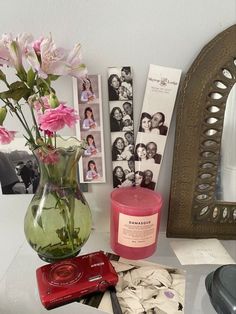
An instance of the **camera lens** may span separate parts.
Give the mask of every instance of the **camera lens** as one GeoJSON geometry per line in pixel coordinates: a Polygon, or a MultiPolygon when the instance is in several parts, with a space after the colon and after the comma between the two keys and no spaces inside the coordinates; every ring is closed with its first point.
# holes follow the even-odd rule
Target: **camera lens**
{"type": "Polygon", "coordinates": [[[79,269],[78,266],[72,263],[64,263],[57,265],[51,269],[50,273],[49,274],[49,280],[51,284],[56,285],[62,285],[71,284],[77,281],[81,277],[82,273],[79,269]]]}

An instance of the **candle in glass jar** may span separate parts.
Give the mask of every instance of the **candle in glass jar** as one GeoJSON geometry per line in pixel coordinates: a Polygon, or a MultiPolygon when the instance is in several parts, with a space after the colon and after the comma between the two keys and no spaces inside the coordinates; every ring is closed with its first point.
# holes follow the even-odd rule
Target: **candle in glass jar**
{"type": "Polygon", "coordinates": [[[162,204],[162,198],[160,193],[145,188],[137,187],[125,187],[123,188],[115,189],[111,194],[111,203],[110,226],[111,247],[114,252],[120,256],[129,259],[142,259],[150,256],[155,252],[160,222],[160,216],[162,204]]]}

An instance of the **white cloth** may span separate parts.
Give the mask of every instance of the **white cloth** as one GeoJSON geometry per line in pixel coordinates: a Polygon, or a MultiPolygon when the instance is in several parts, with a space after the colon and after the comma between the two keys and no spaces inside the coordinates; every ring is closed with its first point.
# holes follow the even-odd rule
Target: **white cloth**
{"type": "MultiPolygon", "coordinates": [[[[167,314],[171,314],[182,313],[180,304],[184,304],[184,284],[183,275],[180,274],[170,273],[166,269],[153,266],[141,266],[143,267],[133,268],[126,272],[120,272],[119,275],[119,280],[116,286],[117,296],[123,312],[124,314],[150,312],[155,309],[152,313],[167,314]]],[[[125,271],[125,265],[123,270],[125,271]]]]}

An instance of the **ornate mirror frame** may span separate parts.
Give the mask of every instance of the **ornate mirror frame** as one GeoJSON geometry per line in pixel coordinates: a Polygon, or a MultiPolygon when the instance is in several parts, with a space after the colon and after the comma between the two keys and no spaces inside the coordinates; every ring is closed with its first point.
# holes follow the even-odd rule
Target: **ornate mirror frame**
{"type": "Polygon", "coordinates": [[[181,88],[177,102],[177,116],[171,189],[167,229],[167,237],[203,238],[214,237],[222,239],[236,239],[236,190],[235,194],[235,202],[217,201],[215,195],[217,174],[219,165],[221,142],[226,101],[230,92],[236,81],[236,26],[235,24],[218,35],[204,47],[188,71],[181,88]]]}

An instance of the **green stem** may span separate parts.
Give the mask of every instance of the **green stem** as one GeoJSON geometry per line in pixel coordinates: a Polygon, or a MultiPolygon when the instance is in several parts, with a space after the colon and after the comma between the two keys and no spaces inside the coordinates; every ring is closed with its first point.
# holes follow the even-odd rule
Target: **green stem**
{"type": "Polygon", "coordinates": [[[10,89],[10,84],[8,83],[6,78],[1,80],[7,85],[5,86],[9,87],[7,88],[10,89]]]}
{"type": "MultiPolygon", "coordinates": [[[[62,198],[56,191],[52,193],[54,195],[56,202],[55,208],[57,208],[58,207],[61,213],[65,226],[68,236],[68,240],[70,244],[73,251],[75,250],[74,241],[73,241],[74,221],[74,210],[73,205],[71,208],[72,203],[70,201],[70,195],[69,198],[69,202],[66,197],[62,198]]],[[[59,177],[55,172],[56,169],[55,169],[53,165],[50,165],[46,166],[45,164],[44,170],[47,172],[48,178],[59,177]]]]}
{"type": "Polygon", "coordinates": [[[14,112],[22,124],[25,128],[25,129],[28,134],[29,135],[31,144],[33,144],[35,148],[36,146],[36,144],[33,136],[29,126],[21,108],[20,104],[16,103],[18,104],[18,108],[14,108],[14,112]],[[18,109],[19,113],[17,111],[18,109]],[[20,112],[21,116],[19,114],[20,112]]]}
{"type": "Polygon", "coordinates": [[[54,146],[56,150],[56,138],[57,136],[55,131],[54,136],[54,146]]]}
{"type": "Polygon", "coordinates": [[[54,195],[56,199],[58,208],[60,209],[61,214],[64,221],[68,236],[68,239],[73,251],[74,251],[75,248],[74,245],[72,233],[74,229],[74,222],[70,220],[73,220],[73,216],[71,214],[70,210],[71,210],[69,202],[68,205],[65,199],[60,199],[60,197],[55,191],[54,195]],[[63,204],[62,202],[63,200],[63,204]]]}
{"type": "Polygon", "coordinates": [[[20,110],[19,109],[20,114],[21,112],[22,118],[17,111],[17,107],[16,109],[8,99],[6,100],[8,101],[6,101],[1,98],[4,102],[17,117],[21,123],[23,127],[29,136],[31,144],[32,143],[36,148],[36,145],[32,134],[26,121],[22,111],[20,110]]]}
{"type": "Polygon", "coordinates": [[[70,229],[72,233],[74,229],[74,215],[75,201],[74,197],[70,197],[69,199],[70,215],[71,219],[70,220],[70,229]]]}
{"type": "Polygon", "coordinates": [[[40,78],[44,83],[47,87],[49,92],[51,93],[52,91],[50,84],[48,84],[48,82],[42,78],[40,78]]]}
{"type": "Polygon", "coordinates": [[[29,131],[30,129],[30,128],[28,124],[26,119],[25,118],[25,117],[21,108],[21,106],[17,101],[17,105],[18,105],[16,109],[17,110],[19,111],[26,126],[29,131]]]}
{"type": "Polygon", "coordinates": [[[42,138],[41,137],[39,130],[38,125],[35,118],[34,112],[32,106],[30,106],[31,113],[33,121],[35,126],[36,134],[36,139],[38,138],[42,138]]]}

